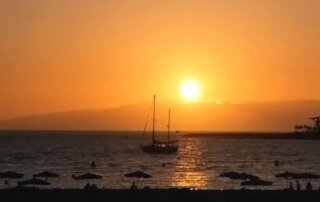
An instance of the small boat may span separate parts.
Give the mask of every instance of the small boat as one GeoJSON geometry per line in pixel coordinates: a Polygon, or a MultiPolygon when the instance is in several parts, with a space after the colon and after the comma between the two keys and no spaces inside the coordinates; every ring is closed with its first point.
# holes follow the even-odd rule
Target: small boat
{"type": "Polygon", "coordinates": [[[177,140],[170,140],[170,120],[171,112],[169,108],[168,117],[168,126],[167,124],[168,132],[168,138],[166,142],[156,140],[155,137],[155,105],[156,97],[154,94],[153,105],[153,118],[152,137],[152,143],[149,145],[147,145],[141,146],[142,151],[146,153],[155,154],[175,154],[178,150],[177,140]]]}

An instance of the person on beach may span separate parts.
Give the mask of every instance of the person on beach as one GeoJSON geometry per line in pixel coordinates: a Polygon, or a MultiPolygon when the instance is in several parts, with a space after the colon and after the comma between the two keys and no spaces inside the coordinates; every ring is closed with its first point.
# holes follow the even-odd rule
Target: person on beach
{"type": "Polygon", "coordinates": [[[299,190],[300,192],[301,188],[299,181],[296,181],[297,189],[298,192],[299,190]]]}
{"type": "Polygon", "coordinates": [[[312,186],[310,182],[309,181],[306,185],[306,190],[312,190],[312,186]]]}
{"type": "Polygon", "coordinates": [[[90,188],[95,190],[99,188],[94,184],[92,184],[91,186],[92,187],[90,188]]]}
{"type": "Polygon", "coordinates": [[[135,186],[135,182],[132,182],[131,188],[129,189],[137,189],[136,184],[135,186]]]}
{"type": "Polygon", "coordinates": [[[291,181],[289,185],[289,190],[294,190],[293,187],[293,185],[291,181]]]}
{"type": "Polygon", "coordinates": [[[91,188],[91,187],[90,183],[87,183],[84,188],[85,189],[87,190],[91,188]]]}

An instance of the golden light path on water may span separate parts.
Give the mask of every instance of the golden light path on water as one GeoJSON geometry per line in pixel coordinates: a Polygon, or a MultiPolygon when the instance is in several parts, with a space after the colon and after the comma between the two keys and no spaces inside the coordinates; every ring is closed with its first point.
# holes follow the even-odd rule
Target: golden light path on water
{"type": "Polygon", "coordinates": [[[173,187],[185,187],[197,189],[205,189],[211,186],[208,183],[209,179],[208,175],[201,169],[200,160],[202,154],[199,147],[200,142],[196,141],[190,141],[184,147],[179,150],[179,154],[180,158],[178,158],[177,162],[171,177],[171,182],[173,187]]]}

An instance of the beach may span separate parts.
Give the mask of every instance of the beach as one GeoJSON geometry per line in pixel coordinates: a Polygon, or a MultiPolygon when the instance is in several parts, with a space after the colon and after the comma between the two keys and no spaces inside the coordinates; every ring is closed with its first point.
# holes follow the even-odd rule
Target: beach
{"type": "Polygon", "coordinates": [[[320,198],[320,191],[300,191],[268,190],[190,190],[166,189],[131,190],[127,189],[97,190],[64,189],[56,189],[48,190],[50,189],[18,188],[13,188],[15,189],[0,190],[1,201],[43,201],[50,202],[91,201],[137,201],[141,202],[148,201],[162,201],[171,202],[184,201],[188,202],[195,201],[208,201],[231,202],[235,201],[240,202],[250,202],[254,201],[265,202],[277,201],[286,202],[284,201],[293,202],[318,202],[320,198]]]}

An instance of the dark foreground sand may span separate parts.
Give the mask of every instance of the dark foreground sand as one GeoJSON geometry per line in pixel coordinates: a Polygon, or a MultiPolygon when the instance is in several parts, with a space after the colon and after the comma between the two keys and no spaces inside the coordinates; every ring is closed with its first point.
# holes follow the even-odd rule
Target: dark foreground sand
{"type": "Polygon", "coordinates": [[[137,202],[152,201],[156,202],[164,201],[168,202],[211,201],[232,202],[230,201],[241,202],[272,202],[282,202],[286,201],[295,202],[320,202],[320,191],[285,191],[279,190],[275,191],[267,190],[202,190],[193,191],[189,190],[159,190],[155,189],[145,190],[85,190],[73,189],[63,190],[56,189],[52,190],[34,189],[19,189],[0,190],[0,201],[34,201],[57,202],[90,201],[110,201],[115,202],[128,201],[137,202]]]}

